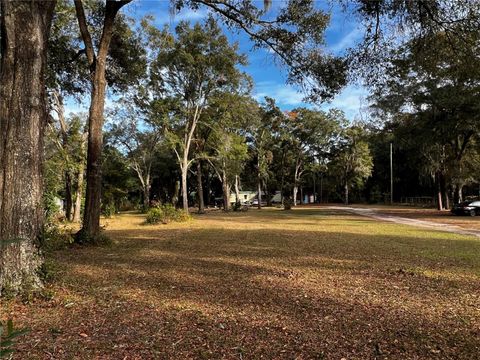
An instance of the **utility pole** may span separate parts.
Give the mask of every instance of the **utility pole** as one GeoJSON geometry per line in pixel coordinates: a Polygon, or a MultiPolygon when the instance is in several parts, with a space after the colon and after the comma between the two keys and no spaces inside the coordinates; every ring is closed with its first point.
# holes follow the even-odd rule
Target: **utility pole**
{"type": "Polygon", "coordinates": [[[390,205],[393,205],[393,144],[391,141],[390,146],[390,205]]]}

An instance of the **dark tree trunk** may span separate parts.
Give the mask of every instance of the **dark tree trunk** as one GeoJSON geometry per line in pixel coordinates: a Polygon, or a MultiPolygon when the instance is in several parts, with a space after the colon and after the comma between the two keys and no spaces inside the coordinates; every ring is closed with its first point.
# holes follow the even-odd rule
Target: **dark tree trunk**
{"type": "Polygon", "coordinates": [[[104,121],[103,116],[105,100],[105,90],[106,86],[104,61],[102,64],[97,60],[92,87],[91,101],[89,113],[89,131],[88,142],[87,165],[87,181],[85,205],[81,240],[89,242],[94,240],[99,236],[100,232],[101,196],[101,160],[103,144],[103,135],[102,130],[104,121]]]}
{"type": "Polygon", "coordinates": [[[148,211],[148,210],[150,206],[150,186],[149,184],[143,187],[143,205],[144,211],[148,211]]]}
{"type": "Polygon", "coordinates": [[[1,0],[0,23],[1,38],[0,87],[0,296],[6,288],[13,293],[21,291],[22,287],[37,288],[42,285],[37,272],[42,263],[37,242],[43,226],[43,176],[42,172],[44,131],[47,119],[45,79],[47,44],[55,1],[16,1],[1,0]]]}
{"type": "Polygon", "coordinates": [[[87,183],[83,227],[78,235],[77,240],[81,242],[93,242],[100,234],[101,194],[101,160],[103,145],[103,134],[102,130],[104,121],[103,117],[105,102],[106,80],[105,76],[107,56],[113,32],[113,27],[116,15],[122,6],[126,5],[129,0],[119,1],[106,0],[105,14],[102,33],[98,47],[98,53],[95,55],[94,45],[88,28],[83,6],[82,0],[74,0],[75,7],[80,30],[85,47],[85,50],[90,67],[91,85],[91,96],[89,112],[88,127],[89,131],[88,136],[87,171],[86,179],[87,183]]]}
{"type": "Polygon", "coordinates": [[[72,209],[73,205],[72,188],[72,181],[71,176],[69,171],[67,170],[65,173],[65,203],[64,207],[65,213],[65,217],[67,221],[72,221],[72,209]]]}
{"type": "Polygon", "coordinates": [[[197,165],[196,163],[197,169],[197,175],[196,173],[197,179],[197,187],[198,207],[198,213],[203,214],[205,211],[204,196],[203,187],[202,170],[201,161],[197,159],[197,165]]]}
{"type": "Polygon", "coordinates": [[[177,206],[179,198],[180,186],[180,181],[177,180],[175,183],[174,192],[172,199],[172,204],[175,208],[177,206]]]}
{"type": "Polygon", "coordinates": [[[230,208],[230,188],[227,182],[226,183],[225,179],[222,185],[223,194],[224,210],[228,212],[230,208]]]}

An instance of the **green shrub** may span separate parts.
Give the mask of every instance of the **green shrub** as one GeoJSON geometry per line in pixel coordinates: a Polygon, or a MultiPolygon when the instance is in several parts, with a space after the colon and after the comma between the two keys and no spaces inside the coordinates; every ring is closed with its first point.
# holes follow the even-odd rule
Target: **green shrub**
{"type": "Polygon", "coordinates": [[[46,223],[40,238],[40,242],[42,250],[48,252],[65,249],[75,241],[70,231],[64,228],[62,228],[56,223],[46,223]]]}
{"type": "Polygon", "coordinates": [[[291,210],[291,209],[293,205],[293,200],[288,197],[284,199],[283,204],[284,210],[291,210]]]}
{"type": "Polygon", "coordinates": [[[146,216],[146,224],[156,224],[160,222],[166,224],[173,221],[176,222],[183,222],[187,221],[191,219],[190,215],[186,213],[182,210],[176,209],[173,205],[170,204],[160,205],[149,209],[146,216]]]}
{"type": "Polygon", "coordinates": [[[102,214],[105,218],[110,218],[116,214],[117,212],[117,210],[115,204],[111,202],[109,202],[107,203],[102,205],[102,210],[101,208],[102,214]]]}

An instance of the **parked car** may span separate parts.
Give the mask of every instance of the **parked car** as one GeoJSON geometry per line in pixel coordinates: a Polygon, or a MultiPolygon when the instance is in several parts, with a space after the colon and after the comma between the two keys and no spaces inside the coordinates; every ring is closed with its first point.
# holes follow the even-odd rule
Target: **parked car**
{"type": "Polygon", "coordinates": [[[480,200],[472,200],[468,201],[465,201],[454,205],[451,211],[453,214],[458,215],[466,215],[473,216],[480,215],[480,200]]]}

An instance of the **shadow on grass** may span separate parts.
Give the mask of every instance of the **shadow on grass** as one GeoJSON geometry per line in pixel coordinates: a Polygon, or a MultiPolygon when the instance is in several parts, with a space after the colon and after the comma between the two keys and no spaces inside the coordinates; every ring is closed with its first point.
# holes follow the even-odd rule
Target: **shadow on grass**
{"type": "MultiPolygon", "coordinates": [[[[357,358],[443,358],[472,359],[480,352],[478,306],[480,255],[480,241],[464,237],[449,238],[446,234],[429,231],[409,230],[401,234],[375,234],[318,230],[294,230],[218,228],[176,228],[159,226],[132,230],[108,230],[107,234],[116,242],[109,248],[89,248],[60,252],[55,256],[65,269],[64,287],[84,300],[74,311],[56,314],[59,328],[70,324],[69,332],[94,334],[75,350],[87,357],[98,356],[116,358],[122,354],[133,354],[139,358],[357,358]]],[[[217,219],[267,221],[270,216],[278,220],[273,210],[260,218],[252,212],[233,216],[215,215],[217,219]]],[[[42,350],[51,351],[53,345],[71,352],[71,339],[58,337],[53,344],[45,343],[42,350]]],[[[363,225],[365,220],[347,217],[350,226],[363,225]]],[[[325,213],[303,214],[308,210],[294,210],[315,220],[325,213]]],[[[299,220],[295,215],[282,215],[283,219],[299,220]]]]}

